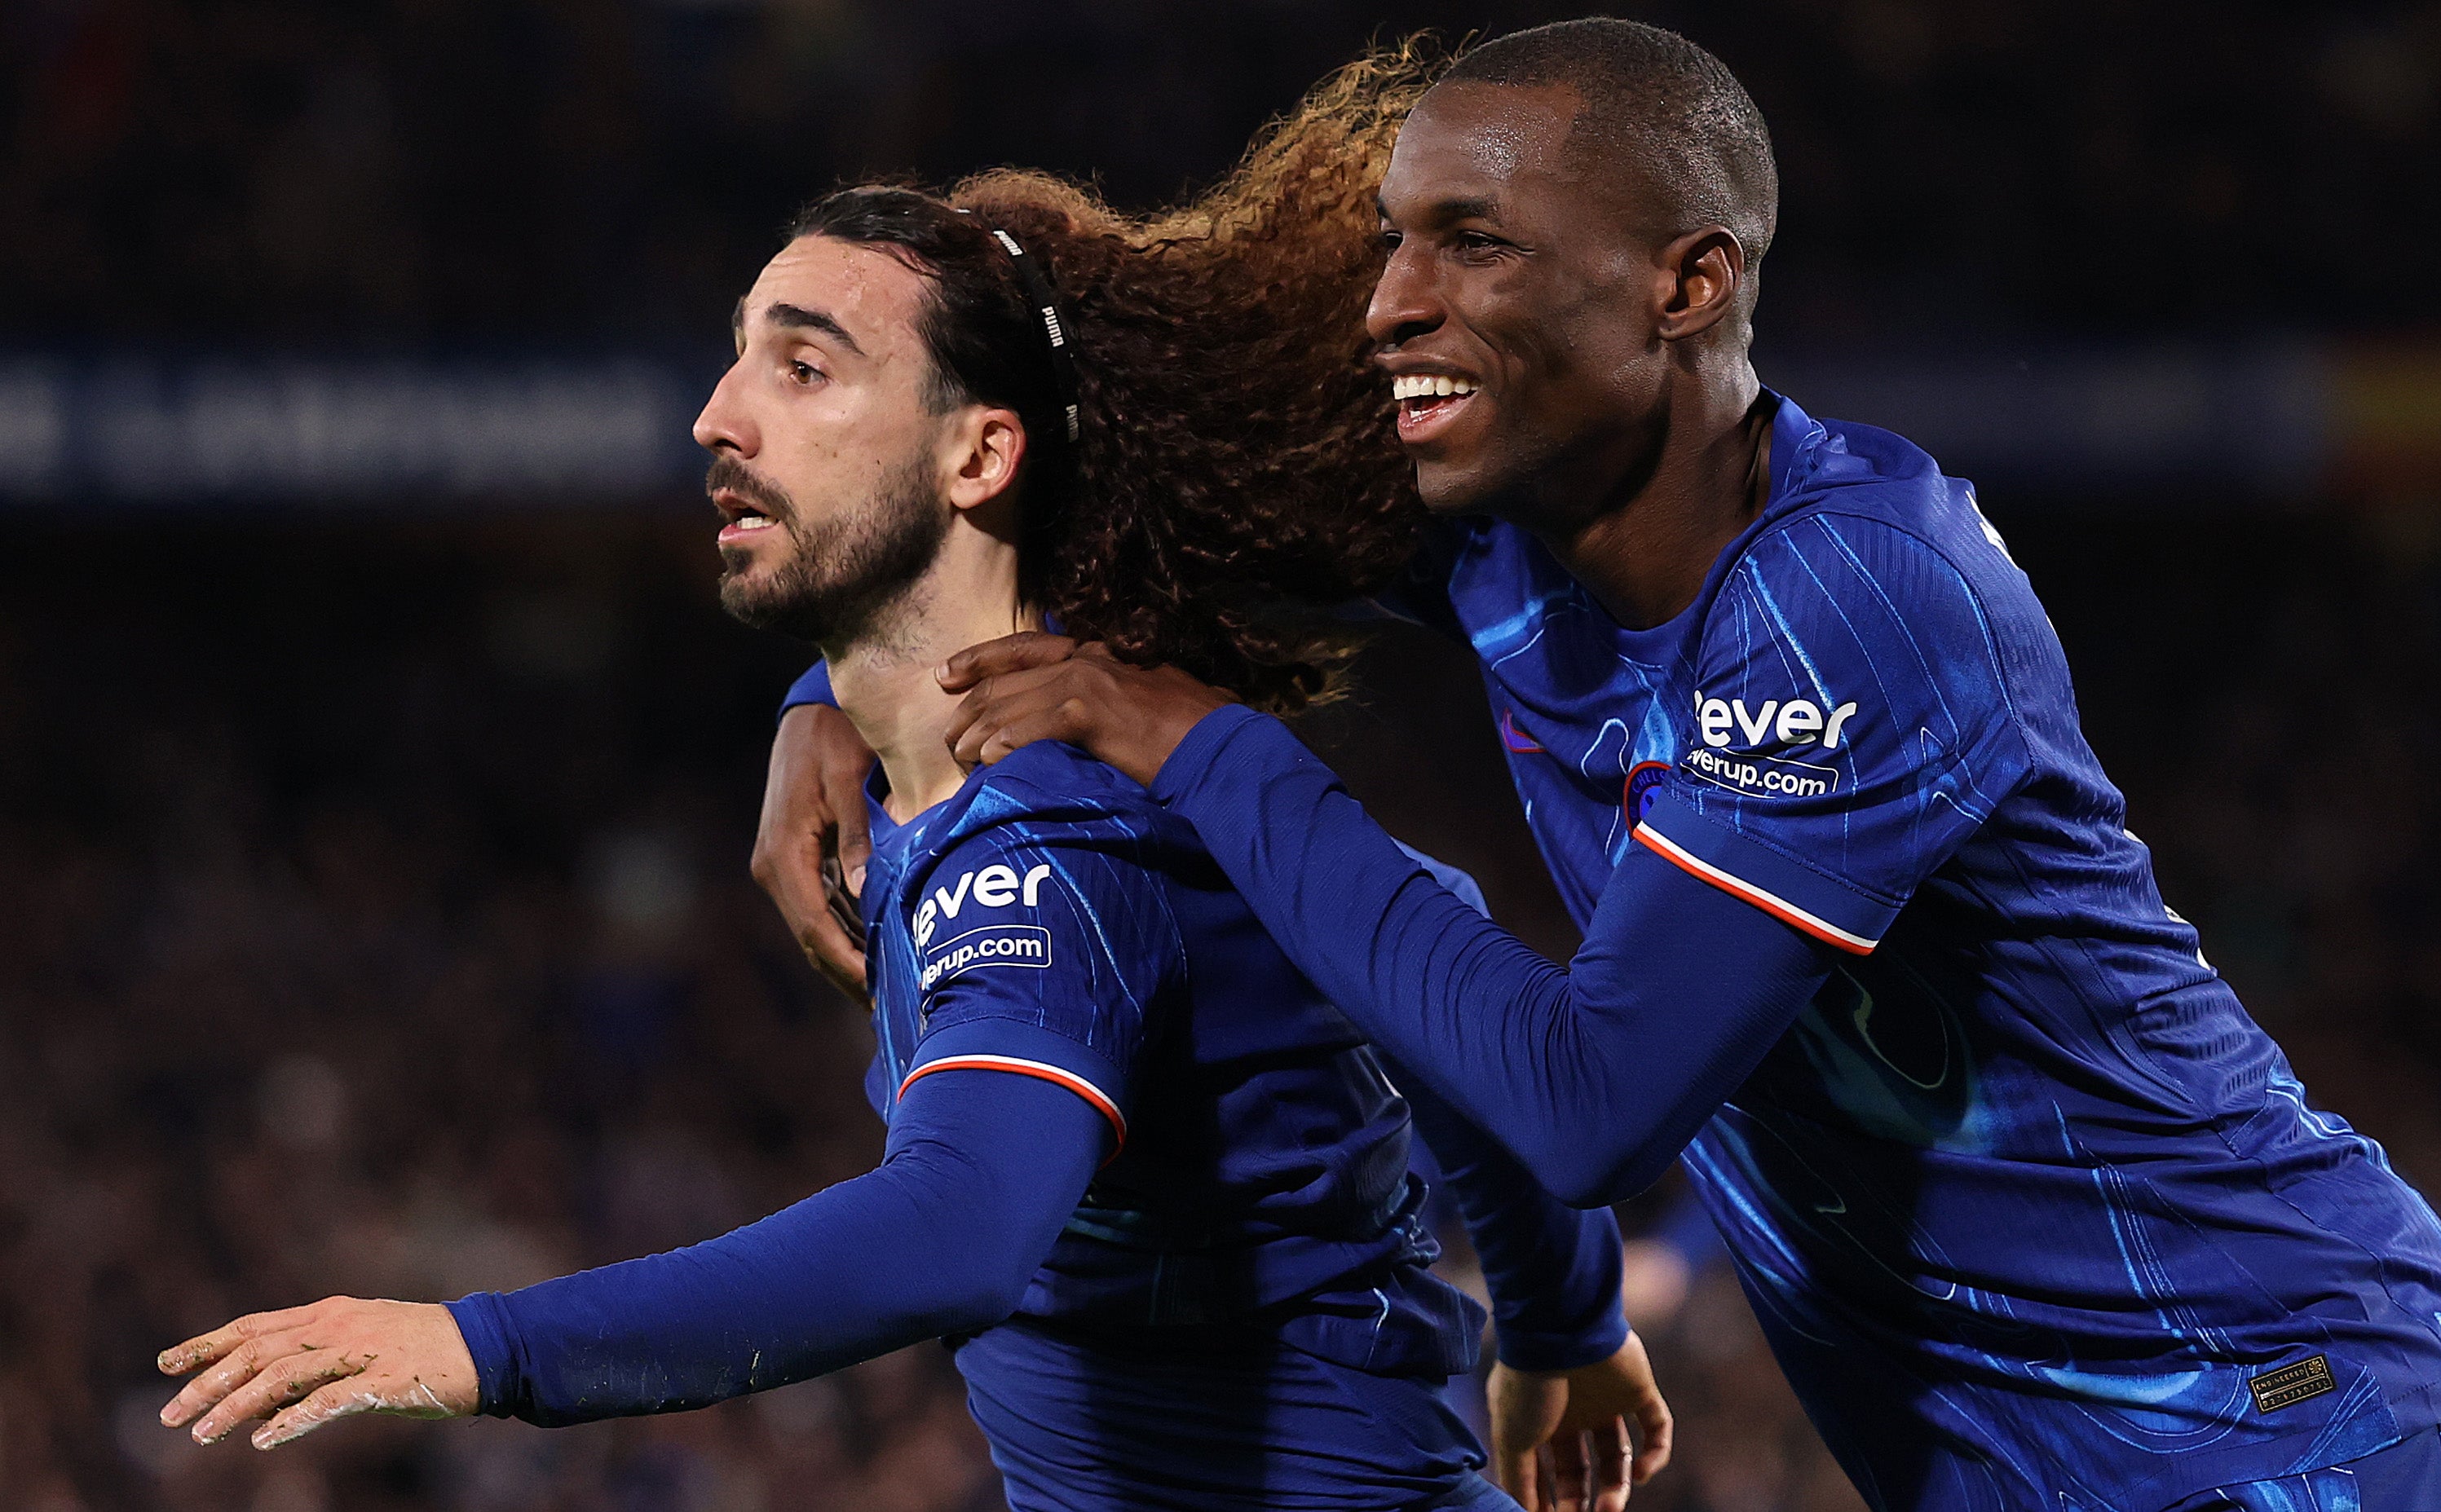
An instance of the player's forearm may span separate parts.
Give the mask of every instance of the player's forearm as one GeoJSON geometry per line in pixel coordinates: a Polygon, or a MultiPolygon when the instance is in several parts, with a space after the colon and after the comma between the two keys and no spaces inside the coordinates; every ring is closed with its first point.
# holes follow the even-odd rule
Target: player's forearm
{"type": "Polygon", "coordinates": [[[917,1083],[895,1125],[890,1157],[875,1172],[826,1189],[765,1220],[696,1246],[557,1279],[513,1293],[482,1293],[452,1305],[482,1380],[482,1411],[548,1426],[696,1407],[809,1377],[916,1342],[991,1325],[1014,1311],[1090,1178],[1105,1141],[1101,1117],[1066,1090],[1023,1077],[980,1071],[917,1083]]]}
{"type": "Polygon", "coordinates": [[[1760,1059],[1818,986],[1828,969],[1807,940],[1637,847],[1623,858],[1574,963],[1559,969],[1452,896],[1411,861],[1278,721],[1231,707],[1206,716],[1160,771],[1152,791],[1187,819],[1283,949],[1365,1032],[1518,1158],[1561,1199],[1583,1207],[1620,1199],[1650,1183],[1760,1059]]]}
{"type": "Polygon", "coordinates": [[[1621,1240],[1608,1209],[1572,1210],[1546,1192],[1518,1161],[1431,1090],[1400,1069],[1394,1071],[1447,1188],[1463,1215],[1492,1299],[1499,1358],[1514,1369],[1564,1370],[1608,1359],[1624,1343],[1629,1324],[1621,1309],[1621,1240]]]}

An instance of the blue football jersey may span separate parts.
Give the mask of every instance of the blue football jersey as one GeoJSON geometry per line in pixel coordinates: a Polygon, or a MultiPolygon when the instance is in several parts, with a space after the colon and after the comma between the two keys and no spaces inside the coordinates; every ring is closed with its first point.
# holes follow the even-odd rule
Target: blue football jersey
{"type": "Polygon", "coordinates": [[[1622,630],[1528,532],[1495,521],[1455,526],[1435,547],[1424,612],[1464,634],[1479,653],[1516,786],[1546,860],[1581,927],[1627,846],[1637,843],[1829,945],[1841,963],[1825,989],[1684,1155],[1774,1348],[1829,1444],[1875,1506],[1910,1509],[2160,1508],[2206,1486],[2315,1468],[2373,1450],[2434,1421],[2441,1371],[2441,1225],[2372,1142],[2309,1104],[2283,1056],[2199,953],[2196,932],[2163,903],[2118,794],[2083,739],[2062,648],[2037,599],[1963,484],[1898,436],[1814,419],[1783,400],[1772,429],[1768,500],[1682,616],[1649,630],[1622,630]]]}
{"type": "Polygon", "coordinates": [[[1446,1376],[1473,1368],[1483,1312],[1426,1269],[1438,1251],[1419,1215],[1423,1185],[1408,1172],[1409,1112],[1363,1037],[1278,951],[1184,820],[1168,816],[1134,783],[1068,747],[1042,742],[974,773],[956,795],[900,826],[873,803],[874,852],[862,895],[877,1047],[866,1089],[885,1121],[915,1080],[949,1071],[1035,1075],[1073,1090],[1110,1122],[1114,1149],[1029,1288],[1020,1314],[1089,1329],[1204,1328],[1251,1321],[1316,1357],[1381,1375],[1446,1376]]]}

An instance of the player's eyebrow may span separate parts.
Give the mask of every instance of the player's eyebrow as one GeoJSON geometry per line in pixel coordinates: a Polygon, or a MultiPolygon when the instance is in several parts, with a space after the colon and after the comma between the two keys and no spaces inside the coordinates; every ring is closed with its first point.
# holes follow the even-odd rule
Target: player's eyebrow
{"type": "MultiPolygon", "coordinates": [[[[1443,225],[1470,219],[1499,223],[1501,219],[1496,202],[1485,197],[1468,197],[1437,201],[1430,205],[1421,219],[1433,225],[1443,225]]],[[[1386,205],[1377,196],[1377,213],[1386,222],[1390,217],[1386,205]]]]}
{"type": "MultiPolygon", "coordinates": [[[[835,317],[823,311],[812,310],[786,303],[776,303],[766,308],[763,316],[772,324],[787,329],[815,330],[833,337],[850,352],[860,357],[865,355],[860,344],[835,317]]],[[[746,304],[742,297],[732,314],[732,333],[742,333],[746,319],[746,304]]]]}
{"type": "Polygon", "coordinates": [[[1498,223],[1501,219],[1496,203],[1489,198],[1462,198],[1439,202],[1433,207],[1431,219],[1444,225],[1471,219],[1498,223]]]}

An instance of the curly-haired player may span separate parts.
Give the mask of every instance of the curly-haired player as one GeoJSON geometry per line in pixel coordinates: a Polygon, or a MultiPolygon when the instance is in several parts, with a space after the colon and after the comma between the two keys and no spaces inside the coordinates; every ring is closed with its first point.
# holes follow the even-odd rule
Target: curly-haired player
{"type": "Polygon", "coordinates": [[[1073,742],[1144,780],[1170,817],[1187,819],[1285,950],[1359,1023],[1571,1198],[1614,1201],[1682,1160],[1795,1390],[1868,1503],[1886,1512],[2236,1512],[2441,1509],[2441,1219],[2372,1142],[2320,1108],[2163,899],[2122,799],[2082,734],[2067,658],[2040,602],[1964,482],[1887,430],[1815,416],[1763,387],[1749,359],[1760,262],[1777,229],[1777,172],[1763,116],[1724,64],[1684,37],[1635,22],[1587,18],[1497,38],[1461,60],[1411,113],[1381,189],[1386,263],[1367,317],[1434,526],[1403,603],[1477,652],[1528,819],[1585,939],[1563,969],[1435,888],[1284,727],[1187,678],[1032,636],[954,659],[946,679],[978,684],[959,749],[987,758],[1040,738],[1073,742]]]}
{"type": "MultiPolygon", "coordinates": [[[[1281,710],[1323,688],[1330,638],[1295,616],[1378,587],[1411,553],[1419,511],[1355,324],[1377,259],[1371,195],[1401,104],[1398,71],[1355,69],[1274,132],[1232,179],[1183,212],[1139,223],[1042,175],[996,172],[941,198],[886,187],[841,190],[806,210],[737,310],[737,359],[699,418],[732,613],[818,644],[837,708],[879,758],[851,805],[878,837],[860,892],[878,1048],[868,1088],[891,1132],[880,1167],[704,1245],[444,1305],[342,1299],[244,1319],[164,1354],[165,1371],[202,1371],[163,1414],[208,1441],[263,1415],[264,1448],[352,1413],[507,1413],[546,1425],[691,1407],[800,1379],[929,1338],[949,1338],[1016,1508],[1368,1508],[1512,1505],[1475,1473],[1484,1455],[1438,1395],[1474,1359],[1480,1312],[1426,1269],[1436,1253],[1405,1161],[1410,1114],[1375,1053],[1282,955],[1184,825],[1110,768],[1056,745],[969,774],[943,739],[956,705],[933,675],[951,651],[1046,617],[1281,710]]],[[[1478,1135],[1433,1106],[1419,1107],[1493,1279],[1507,1354],[1607,1380],[1609,1413],[1573,1464],[1615,1507],[1629,1479],[1625,1413],[1642,1419],[1646,1473],[1667,1453],[1668,1417],[1618,1308],[1618,1235],[1607,1215],[1564,1210],[1478,1135]]]]}

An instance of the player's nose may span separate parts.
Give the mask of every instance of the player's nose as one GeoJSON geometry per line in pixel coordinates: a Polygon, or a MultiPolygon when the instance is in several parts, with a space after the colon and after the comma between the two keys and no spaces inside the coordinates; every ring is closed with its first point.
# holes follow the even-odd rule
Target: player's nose
{"type": "Polygon", "coordinates": [[[1392,249],[1369,302],[1365,315],[1368,333],[1377,344],[1391,347],[1437,329],[1446,316],[1431,274],[1431,260],[1417,239],[1409,239],[1392,249]]]}
{"type": "Polygon", "coordinates": [[[734,364],[720,380],[692,426],[692,436],[696,444],[710,451],[727,450],[749,458],[757,451],[759,436],[740,394],[744,363],[734,364]]]}

